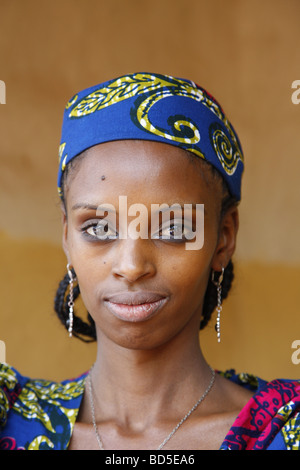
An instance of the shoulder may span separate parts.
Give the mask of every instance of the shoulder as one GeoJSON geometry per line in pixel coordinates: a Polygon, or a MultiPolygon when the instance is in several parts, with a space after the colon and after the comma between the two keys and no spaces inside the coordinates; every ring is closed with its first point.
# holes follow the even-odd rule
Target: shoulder
{"type": "Polygon", "coordinates": [[[223,448],[238,449],[273,449],[300,450],[300,380],[284,379],[277,379],[270,381],[266,381],[256,377],[245,374],[238,374],[232,373],[228,378],[238,384],[243,386],[252,387],[254,394],[241,411],[238,416],[225,439],[223,448]]]}
{"type": "Polygon", "coordinates": [[[61,382],[57,382],[41,379],[32,379],[21,375],[18,371],[3,362],[0,366],[0,448],[51,449],[65,448],[68,443],[76,418],[83,394],[85,375],[61,382]]]}
{"type": "Polygon", "coordinates": [[[222,371],[218,371],[219,375],[240,386],[248,390],[255,392],[260,388],[266,384],[266,381],[261,379],[255,375],[247,373],[238,373],[233,369],[228,369],[230,370],[222,371]]]}
{"type": "Polygon", "coordinates": [[[2,428],[6,425],[8,414],[10,410],[13,406],[25,383],[26,383],[27,379],[20,376],[20,374],[11,367],[4,363],[0,363],[0,425],[2,428]]]}

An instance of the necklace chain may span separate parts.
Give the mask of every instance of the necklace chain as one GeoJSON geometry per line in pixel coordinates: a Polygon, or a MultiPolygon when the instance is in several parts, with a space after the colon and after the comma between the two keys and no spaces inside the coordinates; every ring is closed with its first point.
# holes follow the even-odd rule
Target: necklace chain
{"type": "MultiPolygon", "coordinates": [[[[156,450],[161,450],[165,445],[172,437],[175,433],[196,409],[200,404],[206,397],[212,388],[214,384],[216,374],[214,370],[210,367],[211,372],[212,374],[210,382],[207,388],[203,394],[194,405],[178,423],[170,433],[159,446],[156,450]]],[[[98,429],[96,422],[94,401],[93,394],[91,373],[93,368],[92,367],[88,376],[88,384],[90,401],[92,418],[92,422],[96,437],[98,445],[101,451],[105,449],[104,448],[98,429]]]]}

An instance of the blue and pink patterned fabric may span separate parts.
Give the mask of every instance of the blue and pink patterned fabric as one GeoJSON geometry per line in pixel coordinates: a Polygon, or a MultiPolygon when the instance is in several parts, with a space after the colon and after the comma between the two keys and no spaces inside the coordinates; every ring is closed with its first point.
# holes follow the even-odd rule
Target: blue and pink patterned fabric
{"type": "Polygon", "coordinates": [[[229,371],[223,375],[238,384],[243,386],[255,392],[253,396],[243,408],[234,422],[226,436],[221,447],[222,450],[300,450],[300,380],[274,380],[270,382],[265,381],[246,374],[237,374],[233,371],[229,371]]]}
{"type": "MultiPolygon", "coordinates": [[[[77,378],[59,383],[45,380],[33,379],[23,376],[13,368],[4,363],[0,365],[0,450],[67,450],[70,441],[84,391],[86,373],[77,378]]],[[[228,432],[219,450],[300,450],[300,381],[294,380],[276,380],[267,382],[248,374],[237,374],[232,370],[221,374],[233,382],[254,392],[253,396],[241,411],[228,432]]]]}

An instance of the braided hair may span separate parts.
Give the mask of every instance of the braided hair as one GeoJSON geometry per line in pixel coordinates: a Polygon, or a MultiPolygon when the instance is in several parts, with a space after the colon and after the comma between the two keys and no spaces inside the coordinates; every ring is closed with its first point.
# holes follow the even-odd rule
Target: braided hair
{"type": "MultiPolygon", "coordinates": [[[[56,314],[66,329],[68,329],[69,317],[69,308],[68,303],[70,297],[68,293],[69,281],[69,276],[67,272],[59,285],[55,296],[54,307],[56,314]]],[[[74,308],[73,317],[73,335],[86,343],[96,341],[96,330],[95,323],[88,311],[86,321],[77,316],[74,308]]],[[[200,324],[200,331],[208,324],[217,305],[217,289],[210,276],[204,298],[202,316],[200,324]]],[[[210,164],[203,160],[199,160],[204,169],[206,167],[215,179],[222,182],[223,194],[220,216],[220,221],[230,207],[237,206],[238,202],[234,197],[230,195],[225,181],[216,169],[210,164]]],[[[234,267],[231,259],[224,270],[222,285],[222,301],[227,297],[231,288],[234,277],[234,267]]],[[[64,172],[62,182],[62,201],[66,211],[65,197],[67,176],[73,171],[85,154],[85,151],[77,157],[69,162],[64,172]]],[[[80,289],[78,283],[73,290],[73,297],[74,303],[80,294],[80,289]]],[[[186,151],[190,159],[194,164],[195,158],[190,152],[186,151]]],[[[77,276],[72,268],[73,279],[77,276]]]]}
{"type": "MultiPolygon", "coordinates": [[[[69,276],[67,272],[66,274],[59,284],[56,294],[54,304],[54,309],[58,316],[64,326],[68,329],[69,325],[69,308],[68,303],[70,299],[70,295],[68,294],[69,280],[69,276]]],[[[77,316],[74,309],[73,318],[73,335],[81,340],[85,342],[92,342],[96,340],[96,331],[94,321],[88,312],[86,321],[82,320],[79,316],[77,316]]],[[[78,284],[73,287],[73,298],[74,302],[79,297],[80,293],[79,285],[78,284]]],[[[75,277],[75,273],[72,267],[72,273],[74,279],[75,277]]]]}

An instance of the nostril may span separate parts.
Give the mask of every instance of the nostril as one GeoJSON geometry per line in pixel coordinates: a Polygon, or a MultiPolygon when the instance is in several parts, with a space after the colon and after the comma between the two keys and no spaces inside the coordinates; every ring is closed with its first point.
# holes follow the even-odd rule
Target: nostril
{"type": "Polygon", "coordinates": [[[123,278],[132,283],[140,279],[141,278],[153,276],[156,272],[156,266],[153,257],[153,253],[146,244],[147,240],[143,240],[139,239],[135,240],[126,239],[119,243],[119,250],[116,256],[116,260],[112,269],[113,275],[119,278],[123,278]]]}
{"type": "Polygon", "coordinates": [[[131,269],[127,267],[128,268],[125,268],[113,269],[113,275],[117,278],[121,278],[131,283],[135,282],[143,278],[147,277],[151,277],[155,272],[152,268],[152,270],[148,269],[131,269]]]}

